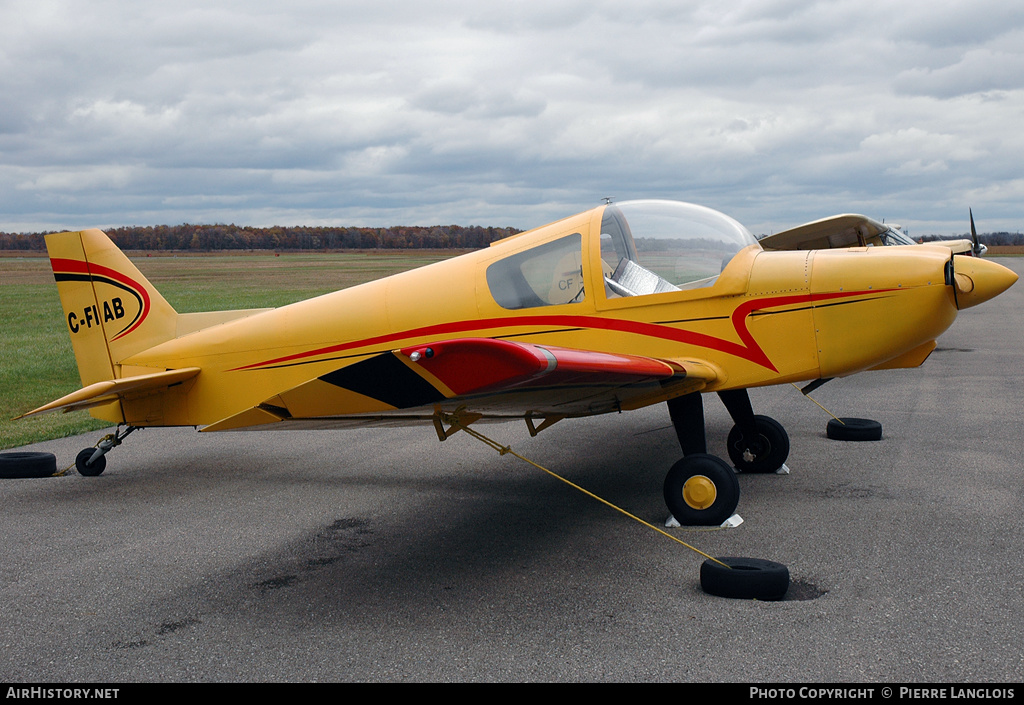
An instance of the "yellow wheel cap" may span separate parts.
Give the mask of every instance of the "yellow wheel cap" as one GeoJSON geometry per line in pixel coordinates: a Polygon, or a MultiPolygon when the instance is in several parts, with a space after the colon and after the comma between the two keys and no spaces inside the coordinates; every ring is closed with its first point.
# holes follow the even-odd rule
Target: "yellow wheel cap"
{"type": "Polygon", "coordinates": [[[687,480],[683,487],[683,498],[687,505],[694,509],[701,510],[706,509],[713,504],[717,496],[717,490],[713,481],[704,475],[695,475],[687,480]]]}

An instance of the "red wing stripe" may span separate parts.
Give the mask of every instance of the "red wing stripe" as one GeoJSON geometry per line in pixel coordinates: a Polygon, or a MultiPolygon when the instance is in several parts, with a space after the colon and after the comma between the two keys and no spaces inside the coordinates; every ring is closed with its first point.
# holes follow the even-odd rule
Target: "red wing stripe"
{"type": "Polygon", "coordinates": [[[404,348],[399,353],[408,357],[459,396],[540,385],[555,386],[578,384],[621,386],[651,379],[671,377],[676,371],[667,363],[645,357],[590,352],[486,338],[463,338],[404,348]]]}

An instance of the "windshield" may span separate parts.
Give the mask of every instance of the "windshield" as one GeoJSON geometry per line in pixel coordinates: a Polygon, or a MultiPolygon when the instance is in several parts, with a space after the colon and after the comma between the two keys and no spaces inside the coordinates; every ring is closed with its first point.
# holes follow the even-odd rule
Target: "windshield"
{"type": "Polygon", "coordinates": [[[645,200],[610,204],[605,209],[601,231],[601,255],[606,285],[606,293],[610,296],[632,296],[711,286],[725,266],[740,249],[757,242],[749,231],[733,219],[715,210],[682,202],[645,200]]]}
{"type": "Polygon", "coordinates": [[[917,244],[910,237],[899,231],[890,228],[880,236],[884,245],[891,246],[897,246],[917,244]]]}

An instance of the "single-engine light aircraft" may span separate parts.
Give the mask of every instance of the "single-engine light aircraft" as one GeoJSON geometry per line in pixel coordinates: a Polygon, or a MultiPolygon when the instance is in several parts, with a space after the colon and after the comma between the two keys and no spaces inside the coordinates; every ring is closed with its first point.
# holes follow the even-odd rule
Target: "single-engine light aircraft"
{"type": "Polygon", "coordinates": [[[497,242],[486,249],[277,309],[178,314],[101,230],[49,234],[45,239],[84,388],[26,414],[84,409],[118,427],[112,437],[80,453],[76,465],[83,475],[99,475],[106,465],[104,454],[139,427],[195,426],[206,432],[246,429],[302,429],[421,423],[433,427],[441,440],[473,423],[519,419],[533,435],[564,419],[629,410],[665,402],[682,448],[682,458],[668,470],[663,492],[671,513],[685,525],[718,525],[734,513],[740,486],[729,463],[707,452],[702,393],[717,392],[735,422],[726,446],[733,465],[743,472],[775,472],[788,457],[789,439],[779,422],[753,412],[746,388],[921,365],[960,310],[997,296],[1018,278],[992,261],[953,255],[948,247],[925,246],[766,252],[746,228],[722,213],[693,204],[649,200],[609,204],[497,242]]]}

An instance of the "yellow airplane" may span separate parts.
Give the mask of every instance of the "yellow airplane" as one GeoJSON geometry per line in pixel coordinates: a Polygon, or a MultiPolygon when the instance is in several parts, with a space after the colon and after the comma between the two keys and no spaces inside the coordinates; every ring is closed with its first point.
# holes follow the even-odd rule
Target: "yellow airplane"
{"type": "Polygon", "coordinates": [[[26,414],[83,409],[119,427],[111,438],[79,453],[76,465],[83,475],[99,475],[106,465],[104,454],[138,427],[195,426],[206,432],[245,429],[301,429],[420,423],[433,426],[441,440],[472,423],[520,419],[534,435],[563,419],[630,410],[666,401],[684,455],[668,472],[663,492],[669,509],[682,524],[717,525],[731,516],[739,501],[739,485],[731,465],[706,451],[702,393],[717,392],[736,423],[728,439],[728,455],[738,469],[747,472],[774,472],[788,457],[789,439],[779,422],[753,413],[746,388],[921,365],[960,310],[994,297],[1018,279],[1012,271],[990,261],[955,255],[941,245],[765,252],[746,228],[724,214],[697,205],[664,201],[634,201],[606,205],[494,243],[488,248],[411,271],[275,309],[178,314],[119,249],[98,229],[48,235],[46,243],[84,388],[26,414]]]}

